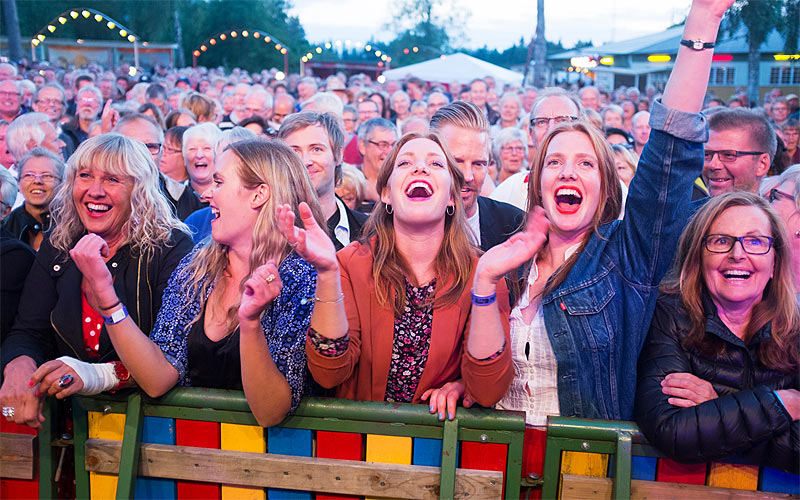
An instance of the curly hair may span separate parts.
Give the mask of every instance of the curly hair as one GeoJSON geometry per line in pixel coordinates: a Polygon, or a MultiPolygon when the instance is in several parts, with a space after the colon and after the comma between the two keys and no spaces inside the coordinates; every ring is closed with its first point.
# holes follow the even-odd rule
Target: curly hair
{"type": "Polygon", "coordinates": [[[64,181],[57,190],[51,202],[50,209],[54,224],[50,236],[51,244],[66,256],[75,244],[86,232],[73,199],[73,192],[76,176],[79,170],[99,167],[111,174],[131,178],[133,187],[130,198],[130,215],[120,229],[126,242],[140,252],[147,252],[170,243],[173,230],[180,230],[190,235],[189,228],[175,216],[166,198],[160,191],[158,170],[154,164],[151,155],[143,144],[116,133],[110,133],[91,138],[81,144],[68,161],[64,181]]]}

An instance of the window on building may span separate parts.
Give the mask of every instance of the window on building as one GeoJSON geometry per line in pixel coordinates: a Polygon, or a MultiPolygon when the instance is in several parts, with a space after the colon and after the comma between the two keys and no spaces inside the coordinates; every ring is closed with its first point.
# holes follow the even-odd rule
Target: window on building
{"type": "Polygon", "coordinates": [[[777,66],[770,69],[770,76],[769,80],[770,84],[782,84],[786,85],[791,84],[796,84],[800,83],[800,67],[794,66],[785,66],[781,67],[777,66]]]}

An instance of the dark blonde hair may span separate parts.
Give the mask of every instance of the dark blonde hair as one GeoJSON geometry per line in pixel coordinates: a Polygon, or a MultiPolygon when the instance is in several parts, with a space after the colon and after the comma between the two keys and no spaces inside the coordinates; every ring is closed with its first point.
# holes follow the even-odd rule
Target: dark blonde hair
{"type": "MultiPolygon", "coordinates": [[[[472,268],[472,260],[478,252],[471,244],[467,236],[469,230],[460,194],[464,181],[464,177],[442,139],[435,133],[424,134],[411,133],[403,136],[386,157],[378,174],[376,185],[379,194],[386,190],[398,155],[404,145],[415,139],[427,139],[436,143],[444,151],[448,170],[452,179],[450,194],[454,202],[454,215],[444,215],[444,238],[435,258],[434,265],[438,282],[436,287],[447,286],[438,297],[435,306],[455,304],[469,283],[472,268]]],[[[406,304],[405,284],[406,276],[413,278],[409,264],[397,250],[394,230],[393,215],[387,212],[387,204],[378,200],[365,226],[362,238],[370,247],[373,257],[373,276],[378,303],[388,305],[393,292],[392,306],[396,317],[402,315],[406,304]]]]}
{"type": "MultiPolygon", "coordinates": [[[[618,218],[622,205],[622,191],[612,151],[602,133],[589,123],[581,121],[569,123],[562,123],[549,132],[543,139],[536,153],[528,187],[528,205],[524,223],[526,226],[535,206],[543,206],[542,199],[541,184],[542,174],[549,144],[559,134],[567,132],[580,132],[587,136],[593,146],[594,152],[598,159],[598,167],[600,178],[600,191],[597,209],[592,219],[592,231],[587,231],[585,238],[581,245],[585,245],[593,234],[600,236],[598,230],[601,225],[611,222],[618,218]]],[[[546,286],[542,292],[543,296],[557,288],[561,285],[579,256],[579,252],[575,252],[551,275],[546,286]]],[[[525,281],[523,288],[528,285],[525,281]]]]}
{"type": "Polygon", "coordinates": [[[723,341],[705,333],[705,317],[702,298],[707,289],[702,273],[702,261],[704,253],[704,240],[715,220],[727,209],[741,206],[758,208],[767,216],[770,226],[774,256],[773,276],[764,289],[762,300],[753,307],[745,334],[745,343],[766,323],[772,322],[771,338],[760,345],[759,358],[763,366],[785,372],[797,371],[800,327],[800,310],[796,301],[796,294],[791,271],[791,260],[788,238],[780,217],[765,200],[750,192],[736,191],[711,198],[692,218],[681,236],[672,269],[663,280],[660,288],[663,293],[679,295],[691,321],[691,330],[684,340],[684,349],[695,348],[705,355],[710,356],[724,352],[725,345],[723,341]]]}

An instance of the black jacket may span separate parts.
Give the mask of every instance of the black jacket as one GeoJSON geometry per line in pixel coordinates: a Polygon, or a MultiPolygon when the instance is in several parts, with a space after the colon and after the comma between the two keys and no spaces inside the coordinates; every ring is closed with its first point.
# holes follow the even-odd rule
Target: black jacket
{"type": "Polygon", "coordinates": [[[16,313],[25,280],[31,268],[35,258],[35,253],[32,248],[2,228],[0,232],[0,341],[4,340],[7,334],[11,329],[16,313]]]}
{"type": "MultiPolygon", "coordinates": [[[[357,211],[352,211],[345,203],[344,207],[347,215],[350,232],[350,240],[351,242],[359,240],[361,236],[363,227],[368,218],[367,214],[357,211]]],[[[339,221],[339,214],[338,210],[327,220],[328,232],[334,244],[336,251],[341,250],[345,246],[335,238],[334,231],[339,221]]]]}
{"type": "MultiPolygon", "coordinates": [[[[39,364],[63,355],[71,356],[89,362],[119,360],[104,326],[100,338],[99,359],[90,358],[83,347],[81,293],[82,275],[73,261],[50,244],[49,238],[44,239],[24,286],[16,320],[11,332],[3,343],[0,358],[3,368],[16,357],[26,354],[39,364]]],[[[190,236],[176,230],[169,245],[152,252],[140,254],[127,245],[121,247],[106,265],[114,278],[114,287],[119,298],[141,330],[149,335],[161,304],[162,293],[174,268],[193,246],[190,236]]]]}
{"type": "Polygon", "coordinates": [[[524,212],[512,205],[484,197],[478,197],[479,221],[480,228],[481,250],[486,251],[495,246],[504,242],[512,235],[517,232],[520,228],[524,219],[524,212]]]}
{"type": "Polygon", "coordinates": [[[18,239],[29,245],[31,241],[38,233],[49,231],[51,223],[51,216],[49,212],[46,212],[41,215],[42,219],[41,223],[34,218],[25,208],[24,204],[12,211],[3,221],[2,227],[18,239]]]}
{"type": "Polygon", "coordinates": [[[650,330],[638,362],[638,384],[635,403],[636,420],[649,441],[669,457],[682,462],[704,462],[728,457],[797,473],[800,448],[800,422],[794,422],[774,392],[780,389],[799,388],[798,379],[800,373],[784,373],[767,368],[758,361],[759,346],[770,338],[771,324],[767,325],[757,332],[747,346],[727,328],[718,316],[716,307],[709,297],[705,296],[703,302],[706,318],[706,336],[714,336],[724,342],[725,353],[710,358],[695,350],[686,351],[681,344],[690,329],[689,318],[678,296],[662,295],[658,300],[650,330]],[[687,372],[711,383],[719,397],[689,408],[674,407],[667,400],[669,396],[662,393],[661,382],[668,373],[687,372]]]}

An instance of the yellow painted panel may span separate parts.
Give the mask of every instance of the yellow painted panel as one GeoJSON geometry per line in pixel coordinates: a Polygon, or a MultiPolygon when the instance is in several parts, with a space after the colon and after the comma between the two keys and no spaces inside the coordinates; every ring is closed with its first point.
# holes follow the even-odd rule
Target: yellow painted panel
{"type": "MultiPolygon", "coordinates": [[[[401,464],[411,464],[412,456],[412,438],[399,436],[367,435],[366,450],[366,462],[375,462],[401,464]]],[[[368,497],[364,500],[379,500],[368,497]]]]}
{"type": "MultiPolygon", "coordinates": [[[[222,423],[220,426],[220,449],[227,450],[251,452],[266,453],[266,441],[264,435],[264,428],[256,426],[222,423]]],[[[221,498],[224,500],[266,500],[266,491],[262,488],[246,488],[222,485],[221,490],[221,498]]]]}
{"type": "Polygon", "coordinates": [[[759,466],[721,463],[714,462],[710,464],[707,480],[709,486],[722,487],[756,491],[758,486],[758,480],[759,470],[759,466]]]}
{"type": "MultiPolygon", "coordinates": [[[[88,412],[88,438],[106,439],[122,441],[124,432],[125,414],[104,414],[100,412],[88,412]]],[[[92,500],[97,499],[103,499],[116,498],[116,493],[118,478],[116,475],[94,473],[90,471],[90,497],[92,500]]]]}
{"type": "Polygon", "coordinates": [[[565,451],[563,457],[561,471],[562,474],[568,474],[599,477],[606,477],[607,475],[609,456],[604,454],[565,451]]]}

